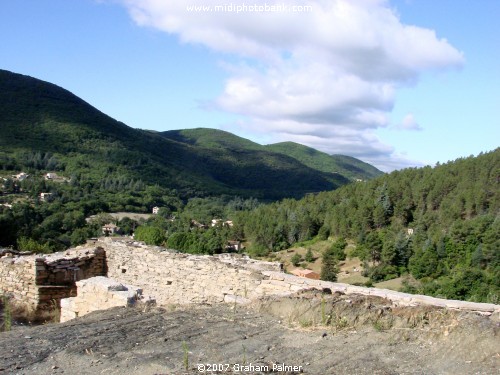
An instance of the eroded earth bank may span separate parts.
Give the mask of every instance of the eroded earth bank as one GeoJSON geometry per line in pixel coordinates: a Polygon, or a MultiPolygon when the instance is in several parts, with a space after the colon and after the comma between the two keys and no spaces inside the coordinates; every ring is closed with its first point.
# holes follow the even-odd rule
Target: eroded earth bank
{"type": "Polygon", "coordinates": [[[60,324],[53,323],[35,327],[15,326],[12,331],[0,334],[0,374],[133,374],[258,373],[291,374],[297,373],[316,374],[497,374],[500,368],[498,328],[498,315],[487,316],[435,307],[394,307],[391,302],[380,297],[323,293],[316,291],[304,291],[289,297],[269,297],[245,306],[229,304],[128,308],[116,308],[91,314],[60,324]],[[210,364],[223,364],[222,371],[209,372],[210,364]],[[292,371],[280,371],[282,363],[292,371]],[[199,371],[202,364],[206,365],[205,372],[199,371]]]}

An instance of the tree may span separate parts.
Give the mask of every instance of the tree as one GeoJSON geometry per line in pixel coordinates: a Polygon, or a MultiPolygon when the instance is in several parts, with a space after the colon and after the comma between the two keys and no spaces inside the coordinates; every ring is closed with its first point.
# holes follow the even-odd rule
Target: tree
{"type": "Polygon", "coordinates": [[[368,249],[370,256],[372,261],[377,262],[379,262],[381,258],[381,254],[383,246],[383,244],[382,240],[379,235],[379,232],[375,231],[372,231],[367,235],[364,246],[368,249]]]}
{"type": "Polygon", "coordinates": [[[135,234],[135,239],[140,241],[144,241],[147,245],[160,245],[164,243],[166,239],[164,233],[160,228],[151,226],[141,226],[136,229],[135,234]]]}
{"type": "Polygon", "coordinates": [[[347,243],[343,238],[339,238],[338,240],[333,243],[330,249],[330,251],[334,257],[338,260],[345,260],[346,258],[345,248],[347,247],[347,243]]]}
{"type": "Polygon", "coordinates": [[[305,260],[310,263],[314,261],[314,257],[311,249],[309,248],[306,253],[305,256],[305,260]]]}
{"type": "Polygon", "coordinates": [[[337,281],[337,275],[339,271],[338,266],[338,261],[335,255],[330,249],[324,252],[322,259],[322,265],[321,272],[320,276],[321,280],[334,282],[337,281]]]}

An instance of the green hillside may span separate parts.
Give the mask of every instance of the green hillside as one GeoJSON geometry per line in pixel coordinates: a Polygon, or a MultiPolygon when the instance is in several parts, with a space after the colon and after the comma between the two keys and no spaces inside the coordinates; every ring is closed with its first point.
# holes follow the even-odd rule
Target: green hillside
{"type": "Polygon", "coordinates": [[[168,139],[213,150],[223,150],[227,152],[236,152],[246,150],[260,151],[259,156],[270,158],[280,158],[277,154],[291,158],[308,167],[320,172],[327,173],[332,181],[338,185],[343,185],[347,182],[346,178],[351,181],[358,179],[367,180],[382,175],[381,171],[369,164],[365,163],[358,159],[352,157],[340,155],[329,155],[325,153],[303,145],[292,142],[284,142],[264,146],[235,135],[228,132],[214,129],[200,128],[195,129],[176,130],[159,133],[163,136],[168,139]]]}
{"type": "Polygon", "coordinates": [[[360,160],[352,157],[340,155],[330,155],[312,148],[292,142],[283,142],[264,146],[269,150],[283,154],[294,158],[304,164],[319,171],[330,173],[337,173],[352,180],[360,179],[366,180],[383,175],[381,171],[371,165],[360,160]]]}
{"type": "Polygon", "coordinates": [[[95,182],[110,178],[132,180],[178,190],[182,196],[228,194],[272,200],[287,197],[299,197],[308,193],[334,189],[349,182],[349,178],[326,171],[319,171],[289,156],[269,151],[262,146],[229,133],[205,129],[199,129],[159,133],[134,129],[107,116],[68,91],[57,86],[31,77],[0,70],[0,169],[21,170],[30,168],[41,171],[48,169],[47,161],[69,177],[73,175],[95,182]]]}
{"type": "Polygon", "coordinates": [[[207,128],[194,128],[196,129],[173,130],[160,133],[163,137],[180,142],[205,148],[214,149],[239,150],[263,150],[263,147],[259,144],[225,131],[207,128]]]}
{"type": "Polygon", "coordinates": [[[325,239],[329,236],[342,237],[355,242],[357,246],[354,255],[360,257],[365,263],[365,273],[373,283],[411,274],[418,281],[414,284],[407,284],[405,290],[449,298],[499,303],[500,299],[500,148],[476,157],[464,158],[435,167],[413,168],[394,172],[366,182],[346,185],[335,191],[325,192],[298,200],[290,199],[261,207],[240,217],[243,235],[254,244],[255,248],[261,253],[279,250],[291,246],[296,242],[318,238],[325,239]]]}

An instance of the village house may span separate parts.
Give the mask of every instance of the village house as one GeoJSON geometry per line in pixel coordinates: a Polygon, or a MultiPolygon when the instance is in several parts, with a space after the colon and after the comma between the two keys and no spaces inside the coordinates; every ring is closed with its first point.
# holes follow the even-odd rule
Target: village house
{"type": "Polygon", "coordinates": [[[234,251],[239,252],[242,248],[242,246],[241,241],[228,241],[226,246],[226,250],[230,251],[234,251]]]}
{"type": "Polygon", "coordinates": [[[291,273],[296,276],[301,277],[318,280],[320,279],[320,275],[317,273],[311,270],[307,269],[300,269],[299,268],[292,270],[291,273]]]}
{"type": "Polygon", "coordinates": [[[201,229],[208,229],[208,226],[199,222],[195,220],[191,220],[191,227],[195,227],[201,229]]]}
{"type": "Polygon", "coordinates": [[[58,176],[54,173],[49,173],[51,172],[47,173],[46,173],[44,177],[45,180],[50,180],[58,178],[58,176]]]}
{"type": "Polygon", "coordinates": [[[160,207],[156,206],[152,208],[152,214],[156,214],[155,215],[159,213],[160,207]]]}
{"type": "Polygon", "coordinates": [[[23,172],[20,173],[16,175],[12,176],[14,180],[22,181],[29,177],[29,175],[23,172]]]}
{"type": "Polygon", "coordinates": [[[231,227],[233,226],[233,222],[229,220],[227,221],[222,222],[222,220],[220,219],[212,219],[211,224],[212,228],[213,227],[221,223],[221,221],[223,226],[231,227]]]}
{"type": "Polygon", "coordinates": [[[39,197],[41,202],[49,202],[53,200],[53,194],[51,193],[40,193],[39,197]]]}
{"type": "Polygon", "coordinates": [[[121,233],[121,228],[112,223],[107,223],[109,224],[105,224],[102,228],[102,233],[106,236],[108,236],[121,233]]]}

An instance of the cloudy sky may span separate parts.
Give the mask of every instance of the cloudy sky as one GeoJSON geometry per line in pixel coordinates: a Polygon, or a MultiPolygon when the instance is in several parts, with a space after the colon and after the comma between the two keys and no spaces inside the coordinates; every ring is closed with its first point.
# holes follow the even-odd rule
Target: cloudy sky
{"type": "Polygon", "coordinates": [[[105,113],[135,128],[162,130],[203,127],[223,129],[262,143],[293,141],[311,146],[329,153],[350,155],[371,163],[385,171],[446,161],[497,148],[500,137],[500,28],[498,20],[500,1],[494,0],[254,0],[248,1],[200,0],[1,0],[0,5],[0,68],[37,77],[68,89],[105,113]]]}

